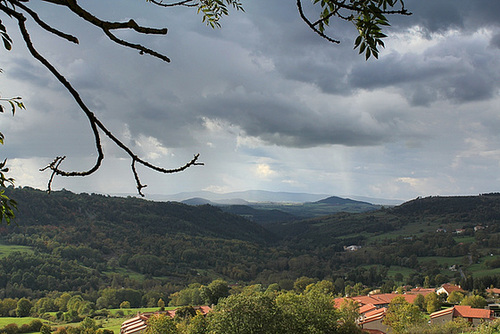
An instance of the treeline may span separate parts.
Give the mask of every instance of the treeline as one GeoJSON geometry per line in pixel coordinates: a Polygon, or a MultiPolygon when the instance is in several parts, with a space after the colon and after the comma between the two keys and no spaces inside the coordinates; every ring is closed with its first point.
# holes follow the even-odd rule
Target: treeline
{"type": "MultiPolygon", "coordinates": [[[[225,280],[217,279],[206,285],[194,283],[173,293],[166,297],[148,295],[155,303],[159,311],[163,311],[167,300],[170,306],[177,306],[175,319],[164,314],[151,317],[148,324],[147,334],[254,333],[336,333],[349,334],[362,333],[355,323],[359,313],[359,304],[348,299],[335,303],[335,297],[363,295],[368,294],[374,288],[358,283],[351,285],[341,281],[321,280],[308,277],[299,277],[285,288],[278,283],[267,285],[256,284],[243,286],[239,285],[229,285],[225,280]],[[197,313],[191,305],[216,305],[207,317],[197,313]]],[[[18,299],[6,298],[0,300],[0,316],[38,317],[60,324],[52,328],[36,320],[25,326],[8,325],[0,329],[0,333],[15,334],[39,331],[44,334],[111,334],[109,330],[98,328],[96,320],[108,318],[112,316],[108,309],[118,307],[127,309],[141,305],[147,300],[146,293],[132,289],[118,289],[108,288],[98,292],[85,294],[52,292],[49,296],[37,299],[22,298],[18,299]],[[64,324],[82,322],[77,326],[64,324]]],[[[458,304],[479,308],[485,308],[489,296],[479,291],[472,293],[454,291],[449,296],[432,293],[425,296],[418,295],[412,304],[407,303],[404,298],[395,298],[389,306],[384,323],[392,328],[395,332],[416,333],[488,333],[499,329],[500,322],[482,325],[479,329],[472,329],[467,322],[456,321],[445,325],[429,326],[423,317],[442,308],[458,304]]],[[[395,284],[385,287],[387,292],[397,291],[402,296],[409,287],[395,284]]]]}

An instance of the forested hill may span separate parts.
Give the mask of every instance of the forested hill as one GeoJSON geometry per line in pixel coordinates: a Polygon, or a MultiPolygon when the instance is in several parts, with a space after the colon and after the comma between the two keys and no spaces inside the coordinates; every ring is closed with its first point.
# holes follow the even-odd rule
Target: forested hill
{"type": "Polygon", "coordinates": [[[277,223],[265,226],[271,231],[283,238],[302,244],[306,239],[308,243],[315,243],[319,245],[331,244],[332,240],[340,238],[355,243],[368,239],[372,235],[381,235],[388,234],[393,235],[408,236],[434,232],[439,229],[448,230],[451,234],[454,230],[467,228],[471,230],[477,225],[494,227],[500,224],[500,194],[485,194],[478,196],[428,197],[411,200],[399,206],[363,213],[342,213],[304,220],[277,223]]]}
{"type": "Polygon", "coordinates": [[[462,196],[440,197],[433,197],[419,198],[412,200],[392,209],[394,213],[406,214],[415,216],[420,215],[450,215],[459,220],[459,216],[481,223],[481,219],[500,219],[500,193],[490,193],[477,196],[462,196]]]}
{"type": "MultiPolygon", "coordinates": [[[[104,233],[109,236],[114,236],[113,241],[122,241],[121,233],[126,238],[135,238],[144,233],[156,235],[175,234],[184,234],[193,236],[214,237],[225,239],[235,239],[260,243],[276,240],[273,235],[259,225],[237,216],[228,214],[213,206],[208,205],[196,206],[190,206],[176,202],[154,202],[132,197],[125,198],[91,194],[75,194],[66,190],[53,192],[49,195],[42,191],[30,188],[9,190],[10,196],[18,201],[18,211],[16,221],[20,230],[29,226],[50,226],[65,229],[75,226],[86,228],[93,233],[104,233]]],[[[12,231],[14,226],[7,228],[12,231]]],[[[80,240],[76,236],[74,241],[80,240]]]]}
{"type": "MultiPolygon", "coordinates": [[[[191,206],[175,202],[154,202],[131,197],[127,198],[72,193],[68,191],[58,191],[48,195],[42,191],[29,188],[9,188],[6,193],[20,203],[15,224],[0,226],[0,297],[42,296],[51,291],[98,291],[108,286],[131,287],[145,292],[161,285],[162,296],[192,282],[207,283],[216,278],[223,278],[231,282],[255,282],[265,284],[290,281],[303,276],[345,280],[351,284],[360,282],[374,287],[395,278],[387,274],[390,267],[402,274],[407,284],[422,284],[425,276],[433,277],[439,275],[446,280],[459,279],[476,272],[500,274],[500,196],[495,194],[470,197],[434,197],[417,199],[396,207],[360,213],[342,213],[304,220],[293,220],[267,224],[263,226],[210,205],[191,206]],[[348,252],[344,246],[356,245],[360,251],[348,252]],[[460,268],[460,272],[447,270],[452,265],[460,268]],[[439,258],[431,267],[428,259],[439,258]]],[[[268,210],[270,215],[276,215],[276,211],[268,210]]],[[[483,281],[488,286],[494,283],[483,281]]]]}

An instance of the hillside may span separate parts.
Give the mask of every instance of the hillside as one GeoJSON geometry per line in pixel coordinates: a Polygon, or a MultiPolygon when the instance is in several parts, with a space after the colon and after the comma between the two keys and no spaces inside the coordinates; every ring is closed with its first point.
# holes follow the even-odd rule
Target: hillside
{"type": "MultiPolygon", "coordinates": [[[[191,282],[209,282],[218,276],[233,281],[269,283],[290,281],[302,276],[337,279],[377,286],[400,275],[410,284],[422,284],[425,277],[462,280],[471,275],[478,277],[500,276],[500,196],[494,194],[468,197],[434,197],[417,199],[396,207],[357,213],[342,212],[310,219],[302,219],[279,210],[267,209],[258,210],[248,206],[229,206],[223,209],[209,205],[192,206],[175,202],[154,202],[131,197],[125,198],[61,191],[50,194],[30,188],[16,189],[9,188],[9,195],[20,203],[16,224],[0,227],[0,292],[5,296],[43,295],[48,290],[95,291],[116,281],[124,287],[139,287],[159,284],[168,290],[174,285],[185,285],[191,282]],[[356,245],[359,251],[345,251],[344,246],[356,245]]],[[[303,205],[340,206],[351,200],[329,198],[319,203],[307,203],[303,205]]],[[[491,280],[483,284],[492,285],[491,280]]]]}
{"type": "MultiPolygon", "coordinates": [[[[332,196],[314,202],[298,203],[278,203],[274,202],[256,203],[248,203],[245,205],[219,205],[220,208],[226,212],[236,214],[263,225],[293,221],[329,215],[341,212],[357,213],[374,211],[382,207],[379,205],[374,205],[370,203],[332,196]]],[[[198,199],[183,202],[193,205],[207,203],[198,199]]]]}
{"type": "Polygon", "coordinates": [[[265,245],[276,242],[277,238],[258,224],[208,205],[190,206],[175,202],[153,202],[135,198],[123,198],[84,194],[77,195],[67,191],[54,192],[49,195],[39,190],[25,188],[21,189],[8,189],[9,196],[19,202],[16,223],[0,227],[0,237],[4,245],[24,245],[35,251],[35,257],[32,252],[13,253],[0,260],[0,289],[5,289],[16,282],[31,290],[48,289],[47,283],[36,282],[40,276],[48,278],[52,289],[79,289],[79,285],[95,288],[110,281],[113,274],[119,273],[134,276],[140,279],[158,277],[174,282],[186,282],[197,276],[201,280],[210,280],[214,277],[223,275],[236,278],[249,279],[251,275],[243,269],[252,264],[266,261],[269,256],[265,245]],[[63,265],[67,270],[56,270],[63,265]]]}

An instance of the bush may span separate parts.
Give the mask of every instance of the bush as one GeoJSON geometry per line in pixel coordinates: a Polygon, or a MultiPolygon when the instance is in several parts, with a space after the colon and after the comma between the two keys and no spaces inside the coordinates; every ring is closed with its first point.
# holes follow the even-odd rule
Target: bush
{"type": "Polygon", "coordinates": [[[51,332],[51,327],[49,325],[45,324],[43,324],[40,329],[40,333],[43,334],[51,334],[52,330],[51,332]]]}
{"type": "Polygon", "coordinates": [[[123,301],[120,305],[120,309],[129,309],[131,306],[130,302],[128,301],[123,301]]]}
{"type": "Polygon", "coordinates": [[[57,330],[52,333],[54,334],[67,334],[67,331],[65,327],[59,327],[56,329],[57,330]]]}
{"type": "Polygon", "coordinates": [[[494,269],[495,268],[500,268],[500,257],[497,258],[485,261],[485,265],[490,268],[494,269]]]}
{"type": "Polygon", "coordinates": [[[115,333],[111,330],[109,329],[105,329],[101,328],[97,330],[96,333],[97,334],[113,334],[115,333]]]}
{"type": "MultiPolygon", "coordinates": [[[[19,333],[27,333],[31,332],[30,328],[28,324],[22,324],[19,328],[19,333]]],[[[39,330],[35,331],[38,332],[38,331],[39,330]]]]}
{"type": "Polygon", "coordinates": [[[43,324],[41,320],[35,319],[29,323],[29,332],[39,332],[43,324]]]}
{"type": "Polygon", "coordinates": [[[19,328],[17,324],[13,323],[6,325],[1,331],[7,334],[18,334],[19,332],[19,328]]]}

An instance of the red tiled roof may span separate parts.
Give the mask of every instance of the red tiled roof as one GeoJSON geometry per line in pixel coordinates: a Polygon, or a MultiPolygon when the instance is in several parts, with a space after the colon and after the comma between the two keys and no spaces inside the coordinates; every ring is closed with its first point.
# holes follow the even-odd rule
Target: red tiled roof
{"type": "Polygon", "coordinates": [[[489,293],[496,294],[500,294],[500,288],[490,288],[485,290],[489,293]]]}
{"type": "Polygon", "coordinates": [[[425,296],[433,292],[435,292],[435,289],[431,288],[423,288],[417,287],[419,288],[414,288],[409,291],[406,292],[406,294],[410,294],[415,295],[421,294],[424,296],[425,296]]]}
{"type": "Polygon", "coordinates": [[[388,304],[395,298],[399,296],[403,296],[407,302],[411,303],[415,300],[416,296],[417,295],[411,294],[405,294],[389,293],[387,294],[378,294],[374,295],[364,296],[351,297],[351,299],[356,300],[362,304],[362,305],[371,304],[376,305],[374,306],[388,304]]]}
{"type": "Polygon", "coordinates": [[[357,301],[360,305],[360,313],[362,314],[367,311],[365,307],[368,307],[370,305],[376,308],[383,307],[381,306],[387,305],[395,298],[399,296],[403,296],[408,303],[413,303],[417,296],[417,294],[406,294],[389,293],[385,294],[375,294],[363,296],[348,297],[342,298],[338,298],[334,299],[335,308],[339,308],[343,301],[347,299],[357,301]]]}
{"type": "Polygon", "coordinates": [[[491,319],[493,315],[493,311],[492,310],[473,308],[469,306],[462,306],[458,305],[454,307],[455,309],[455,315],[465,318],[474,318],[487,319],[491,319]]]}
{"type": "Polygon", "coordinates": [[[464,306],[456,305],[456,306],[443,310],[435,312],[430,315],[431,319],[449,314],[453,314],[453,317],[471,318],[486,319],[493,319],[493,311],[484,309],[473,308],[469,306],[464,306]]]}
{"type": "Polygon", "coordinates": [[[371,304],[365,304],[367,305],[362,305],[359,309],[359,313],[362,314],[364,314],[371,311],[375,309],[377,309],[375,305],[371,304]]]}
{"type": "Polygon", "coordinates": [[[360,324],[361,325],[375,321],[383,319],[387,310],[387,308],[383,308],[370,312],[371,313],[369,316],[367,315],[360,324]]]}
{"type": "Polygon", "coordinates": [[[454,291],[458,291],[462,292],[464,291],[460,286],[447,283],[446,283],[441,286],[441,288],[442,288],[449,294],[454,291]]]}
{"type": "MultiPolygon", "coordinates": [[[[169,310],[165,311],[153,312],[140,313],[135,317],[127,320],[122,323],[120,331],[121,334],[131,334],[138,333],[146,329],[147,325],[147,321],[151,316],[155,315],[164,314],[169,316],[173,318],[175,316],[176,310],[169,310]]],[[[208,306],[197,306],[193,307],[196,311],[200,311],[204,316],[211,311],[211,308],[208,306]]]]}
{"type": "Polygon", "coordinates": [[[454,312],[454,308],[452,307],[450,308],[449,308],[442,310],[431,313],[430,316],[431,319],[442,316],[446,315],[451,314],[454,312]]]}

